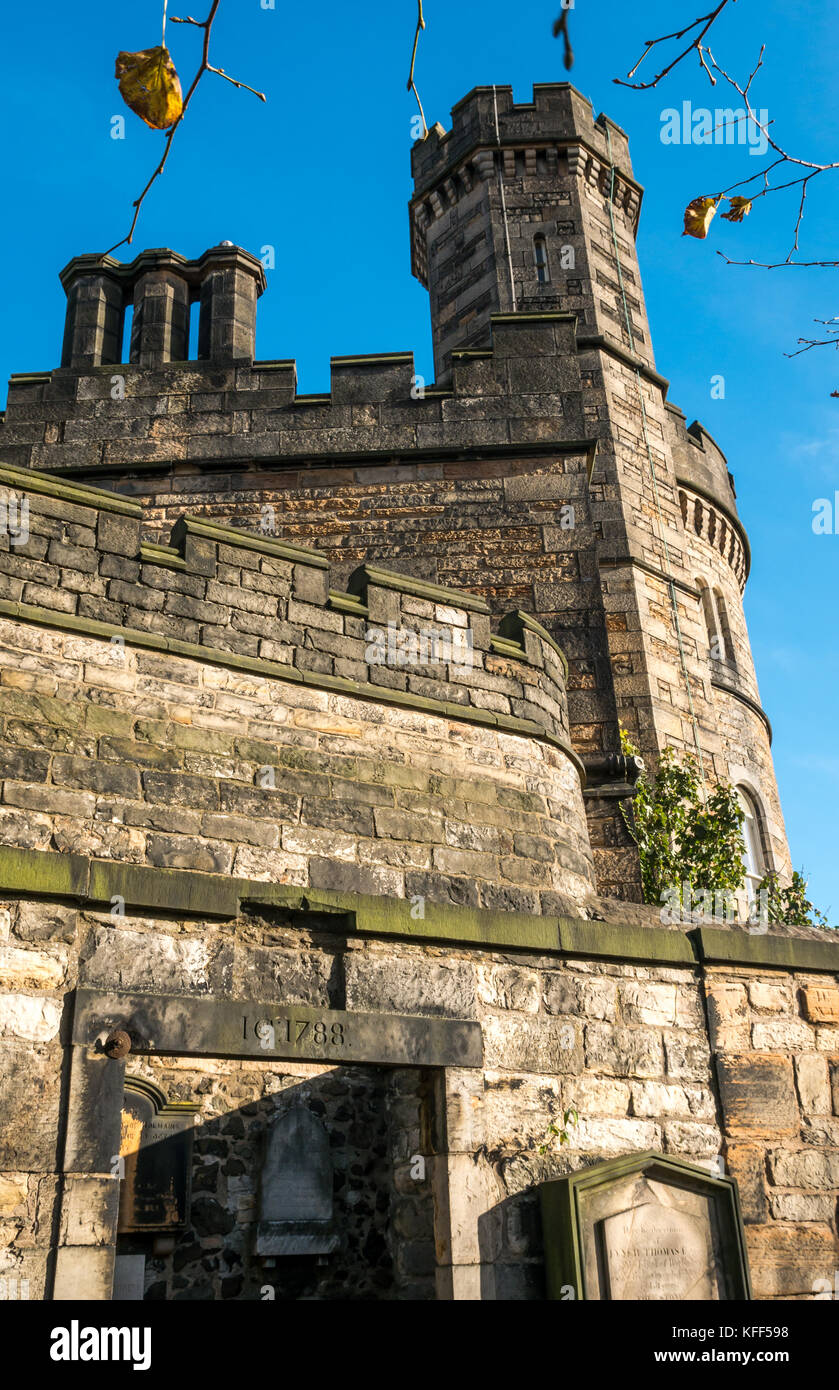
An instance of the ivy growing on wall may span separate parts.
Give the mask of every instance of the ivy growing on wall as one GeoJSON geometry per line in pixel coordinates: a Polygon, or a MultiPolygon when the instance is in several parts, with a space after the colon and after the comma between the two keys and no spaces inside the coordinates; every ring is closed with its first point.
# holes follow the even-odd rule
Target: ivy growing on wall
{"type": "Polygon", "coordinates": [[[815,925],[823,927],[830,927],[827,917],[818,910],[807,897],[807,881],[800,871],[793,871],[791,884],[782,888],[774,872],[767,874],[761,882],[760,889],[767,891],[768,919],[769,923],[789,923],[815,925]]]}
{"type": "MultiPolygon", "coordinates": [[[[693,756],[668,747],[664,752],[654,781],[643,772],[636,783],[635,792],[629,807],[622,803],[621,809],[628,830],[639,849],[644,902],[659,903],[674,890],[681,905],[689,889],[692,900],[705,893],[736,894],[744,884],[742,816],[734,788],[720,782],[703,801],[697,762],[693,756]]],[[[638,755],[625,730],[621,730],[622,751],[629,756],[638,755]]]]}
{"type": "MultiPolygon", "coordinates": [[[[628,830],[639,849],[644,902],[655,904],[666,902],[690,909],[697,900],[710,904],[730,903],[745,885],[743,818],[734,786],[720,781],[703,797],[696,757],[669,747],[664,750],[655,779],[641,773],[631,802],[620,806],[628,830]]],[[[781,887],[775,872],[767,874],[758,887],[758,900],[764,922],[828,926],[828,921],[806,897],[807,882],[801,873],[794,872],[790,886],[781,887]]],[[[621,751],[630,757],[639,754],[625,730],[621,729],[621,751]]]]}

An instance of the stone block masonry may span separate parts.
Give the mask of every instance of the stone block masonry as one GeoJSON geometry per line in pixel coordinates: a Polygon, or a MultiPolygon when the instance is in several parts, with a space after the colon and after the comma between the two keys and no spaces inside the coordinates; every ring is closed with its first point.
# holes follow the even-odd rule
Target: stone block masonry
{"type": "Polygon", "coordinates": [[[667,925],[641,899],[639,861],[620,814],[630,790],[618,735],[623,724],[653,771],[664,746],[701,751],[707,776],[737,782],[753,803],[763,869],[789,870],[789,854],[741,600],[751,560],[725,455],[698,422],[688,426],[655,366],[634,242],[641,202],[624,133],[566,84],[544,84],[518,105],[509,88],[476,88],[413,150],[413,270],[430,290],[437,381],[422,381],[408,352],[332,358],[329,394],[299,395],[293,360],[254,361],[257,303],[267,279],[256,257],[224,242],[193,261],[159,248],[123,264],[108,256],[79,255],[61,272],[68,303],[60,367],[13,377],[0,442],[0,1276],[35,1298],[110,1299],[117,1259],[132,1256],[150,1300],[322,1299],[542,1299],[546,1294],[537,1184],[604,1159],[651,1150],[733,1174],[739,1184],[757,1298],[815,1298],[839,1265],[839,947],[823,931],[790,925],[765,934],[667,925]],[[263,1253],[258,1216],[270,1126],[297,1106],[323,1128],[332,1176],[332,1222],[325,1261],[263,1253]],[[119,1216],[125,1088],[196,1112],[186,1225],[165,1234],[122,1229],[119,1216]],[[551,1136],[569,1107],[580,1115],[561,1148],[551,1136]],[[197,314],[197,360],[185,361],[197,314]]]}
{"type": "Polygon", "coordinates": [[[583,809],[580,762],[569,745],[564,656],[537,624],[509,615],[505,637],[493,637],[483,601],[368,567],[356,571],[351,595],[330,591],[327,562],[319,554],[202,521],[179,521],[169,547],[141,544],[139,506],[38,475],[4,470],[4,481],[30,491],[29,542],[21,547],[0,536],[8,597],[0,600],[4,660],[0,686],[4,755],[0,826],[5,844],[77,852],[133,863],[262,877],[281,882],[528,911],[555,911],[592,893],[594,878],[583,809]]]}
{"type": "MultiPolygon", "coordinates": [[[[65,855],[20,851],[0,863],[4,882],[18,885],[2,902],[0,1034],[5,1096],[0,1198],[4,1201],[5,1271],[29,1282],[32,1297],[50,1296],[50,1258],[89,1270],[92,1297],[107,1297],[107,1253],[144,1253],[148,1298],[253,1299],[270,1282],[280,1298],[343,1298],[349,1287],[375,1298],[543,1298],[543,1250],[534,1189],[539,1181],[622,1153],[652,1149],[715,1168],[720,1156],[740,1184],[755,1295],[760,1298],[812,1298],[836,1266],[839,1181],[836,1007],[839,992],[839,948],[807,928],[792,937],[709,934],[621,924],[616,903],[611,921],[548,921],[553,947],[536,918],[442,907],[416,921],[406,903],[388,916],[387,900],[237,879],[234,902],[225,902],[219,875],[154,871],[148,884],[132,890],[126,865],[75,859],[76,888],[68,890],[65,855]],[[85,1049],[63,1022],[77,985],[116,1000],[115,990],[197,1000],[275,1000],[285,1010],[326,1010],[473,1021],[480,1027],[484,1062],[477,1068],[390,1069],[332,1062],[190,1057],[143,1054],[141,1042],[124,1063],[100,1057],[94,1064],[155,1082],[170,1099],[197,1103],[190,1220],[173,1247],[153,1253],[148,1237],[114,1238],[113,1182],[106,1167],[89,1171],[81,1209],[78,1158],[54,1165],[63,1105],[58,1082],[63,1049],[85,1076],[85,1049]],[[330,1137],[342,1247],[324,1268],[288,1263],[267,1270],[255,1253],[259,1168],[268,1124],[293,1104],[319,1115],[330,1137]],[[570,1105],[581,1115],[562,1150],[551,1143],[549,1128],[570,1105]],[[717,935],[727,936],[730,962],[720,966],[717,935]],[[112,904],[121,885],[128,905],[115,914],[112,904]],[[509,921],[506,942],[486,944],[509,921]]],[[[76,1152],[84,1133],[90,1081],[76,1083],[69,1118],[76,1152]]]]}

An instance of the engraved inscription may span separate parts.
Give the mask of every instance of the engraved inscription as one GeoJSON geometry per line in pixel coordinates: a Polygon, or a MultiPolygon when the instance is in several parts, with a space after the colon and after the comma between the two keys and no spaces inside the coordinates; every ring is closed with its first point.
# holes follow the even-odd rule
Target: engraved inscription
{"type": "Polygon", "coordinates": [[[118,1026],[130,1036],[132,1053],[310,1059],[327,1064],[337,1061],[392,1065],[480,1067],[482,1060],[482,1037],[480,1024],[474,1021],[389,1014],[342,1011],[299,1005],[277,1006],[277,1002],[159,995],[117,991],[102,993],[78,989],[74,1017],[74,1040],[89,1046],[100,1042],[118,1026]]]}
{"type": "Polygon", "coordinates": [[[290,1014],[277,1014],[271,1018],[255,1018],[246,1014],[242,1016],[242,1036],[245,1043],[256,1037],[262,1051],[273,1052],[280,1046],[285,1053],[289,1046],[304,1045],[307,1052],[312,1045],[327,1052],[349,1048],[350,1044],[347,1025],[343,1022],[320,1018],[303,1019],[290,1014]]]}
{"type": "Polygon", "coordinates": [[[609,1297],[613,1299],[649,1301],[714,1300],[720,1297],[717,1283],[707,1224],[685,1212],[664,1206],[656,1202],[649,1202],[606,1218],[602,1223],[602,1240],[608,1277],[609,1297]]]}

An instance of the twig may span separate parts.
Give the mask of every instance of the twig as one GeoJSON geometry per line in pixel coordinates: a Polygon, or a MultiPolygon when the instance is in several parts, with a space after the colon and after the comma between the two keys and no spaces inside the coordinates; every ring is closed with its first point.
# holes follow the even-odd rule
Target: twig
{"type": "Polygon", "coordinates": [[[413,44],[407,90],[412,91],[416,99],[423,128],[423,140],[427,136],[428,130],[421,101],[414,80],[414,73],[420,32],[426,28],[426,24],[423,13],[423,5],[422,0],[418,0],[418,19],[413,44]]]}
{"type": "Polygon", "coordinates": [[[614,78],[613,82],[639,90],[647,90],[653,88],[695,49],[698,53],[700,64],[707,73],[712,85],[717,85],[703,58],[702,40],[725,8],[737,0],[720,0],[715,9],[696,19],[690,24],[676,32],[645,41],[645,51],[627,74],[627,79],[631,79],[653,48],[672,39],[679,40],[701,25],[701,29],[686,47],[649,82],[634,83],[628,80],[614,78]]]}
{"type": "Polygon", "coordinates": [[[565,69],[569,70],[573,67],[574,57],[568,30],[569,9],[564,5],[561,13],[554,22],[552,31],[554,39],[562,35],[564,48],[563,60],[565,69]]]}
{"type": "Polygon", "coordinates": [[[705,49],[711,66],[742,98],[747,118],[762,135],[777,157],[762,170],[730,187],[743,188],[757,178],[764,178],[764,188],[753,196],[752,201],[794,187],[800,187],[799,205],[793,232],[792,244],[785,260],[774,263],[738,262],[719,252],[728,264],[761,265],[768,269],[791,265],[837,265],[829,261],[802,263],[793,259],[800,248],[800,233],[804,216],[809,182],[821,174],[839,168],[839,161],[823,164],[798,158],[786,151],[770,133],[771,122],[762,123],[751,103],[749,92],[753,81],[762,65],[766,46],[762,46],[757,62],[744,86],[740,85],[715,59],[709,47],[705,49]],[[797,178],[773,185],[768,181],[771,171],[785,165],[792,165],[808,171],[797,178]]]}
{"type": "Polygon", "coordinates": [[[744,267],[764,268],[769,270],[780,268],[839,268],[839,261],[821,260],[805,262],[787,260],[773,263],[764,263],[751,259],[742,261],[731,259],[718,249],[716,253],[723,258],[728,265],[744,267]]]}
{"type": "Polygon", "coordinates": [[[237,88],[247,90],[254,94],[264,102],[266,99],[265,94],[246,84],[229,76],[224,69],[218,68],[208,64],[207,70],[221,76],[237,88]]]}
{"type": "MultiPolygon", "coordinates": [[[[187,108],[203,74],[208,71],[216,73],[235,86],[244,88],[265,101],[265,94],[228,76],[223,69],[215,68],[209,61],[209,46],[211,30],[221,0],[213,0],[207,18],[202,22],[189,16],[182,18],[171,17],[171,23],[189,24],[204,30],[201,62],[183,101],[181,111],[168,132],[162,157],[139,196],[133,203],[134,214],[128,234],[108,249],[104,254],[110,254],[124,244],[131,244],[142,205],[153,184],[162,173],[167,162],[175,134],[184,118],[187,108]]],[[[165,33],[165,8],[164,4],[164,37],[165,33]]]]}
{"type": "Polygon", "coordinates": [[[839,349],[839,318],[835,317],[828,320],[813,320],[817,323],[820,323],[827,328],[829,333],[833,335],[821,340],[816,340],[800,338],[796,341],[804,345],[795,352],[783,354],[789,358],[798,356],[814,347],[825,346],[833,346],[839,349]],[[831,328],[834,323],[837,327],[831,328]]]}

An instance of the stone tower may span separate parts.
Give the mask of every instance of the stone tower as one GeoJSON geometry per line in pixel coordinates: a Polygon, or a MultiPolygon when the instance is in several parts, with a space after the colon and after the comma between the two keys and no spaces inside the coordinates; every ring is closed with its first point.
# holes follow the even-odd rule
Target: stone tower
{"type": "Polygon", "coordinates": [[[757,1295],[804,1298],[836,1269],[838,947],[816,928],[667,924],[641,900],[639,862],[620,815],[633,767],[619,754],[622,725],[652,765],[669,744],[700,757],[705,778],[736,782],[749,815],[751,874],[790,866],[742,604],[750,557],[725,456],[699,423],[687,426],[654,364],[634,242],[641,201],[623,133],[563,83],[515,105],[509,88],[477,88],[413,150],[412,264],[430,289],[437,381],[422,382],[407,351],[332,358],[330,392],[298,394],[293,359],[254,360],[256,309],[267,279],[256,257],[225,242],[193,260],[155,248],[130,261],[80,255],[61,272],[68,305],[59,367],[12,377],[0,438],[0,887],[3,1265],[37,1297],[107,1299],[117,1297],[255,1299],[268,1281],[282,1298],[543,1298],[551,1230],[539,1227],[538,1187],[547,1179],[626,1155],[663,1173],[704,1164],[738,1178],[757,1295]],[[172,1138],[166,1182],[143,1157],[144,1134],[172,1138]],[[570,1106],[582,1117],[561,1153],[544,1142],[570,1106]]]}
{"type": "Polygon", "coordinates": [[[626,134],[602,114],[595,122],[590,103],[568,84],[536,85],[531,103],[513,104],[511,87],[477,87],[453,109],[450,132],[437,125],[413,149],[414,196],[411,203],[413,272],[430,291],[437,380],[450,376],[452,352],[487,345],[492,314],[558,311],[575,314],[582,337],[604,336],[615,345],[635,352],[649,368],[654,365],[634,243],[643,191],[633,177],[626,134]],[[627,325],[620,293],[621,275],[631,316],[627,325]],[[614,249],[612,219],[622,262],[619,276],[614,249]]]}
{"type": "Polygon", "coordinates": [[[734,480],[721,449],[697,421],[688,428],[681,410],[667,402],[667,383],[656,371],[635,242],[643,192],[633,176],[626,134],[567,84],[534,86],[532,103],[514,104],[510,87],[477,87],[454,108],[449,132],[436,125],[413,149],[412,254],[413,272],[430,291],[437,383],[451,381],[453,370],[487,351],[497,316],[515,314],[535,324],[573,320],[573,355],[536,364],[537,340],[508,363],[508,382],[525,396],[530,438],[562,437],[578,423],[588,451],[586,498],[582,509],[570,478],[518,488],[517,500],[556,512],[564,499],[584,514],[564,534],[554,525],[542,531],[545,553],[557,559],[543,570],[540,554],[533,571],[533,610],[580,665],[568,697],[581,751],[615,746],[609,714],[617,713],[649,758],[670,742],[693,750],[710,776],[728,778],[740,787],[754,815],[760,866],[788,873],[789,861],[770,752],[771,728],[760,704],[741,600],[750,562],[747,536],[736,511],[734,480]],[[579,387],[582,410],[576,417],[572,389],[579,387]],[[554,394],[550,416],[543,413],[547,390],[554,394]]]}

